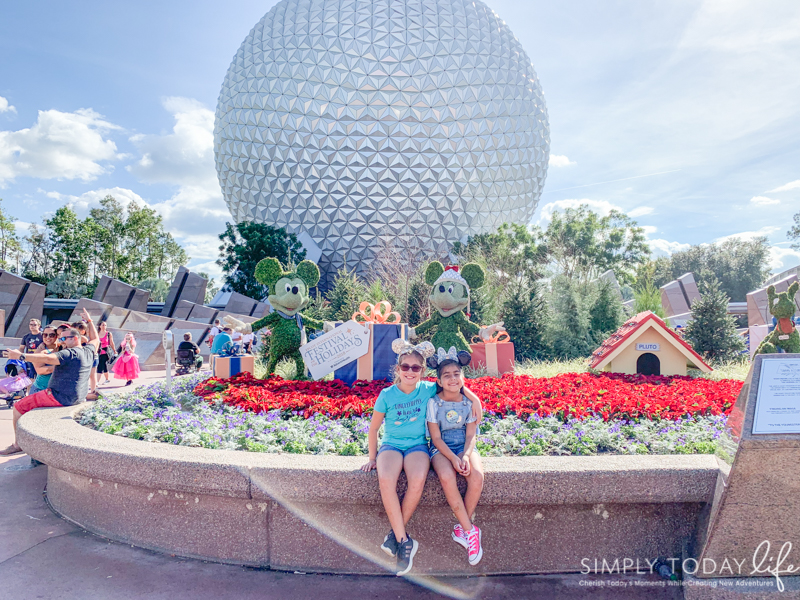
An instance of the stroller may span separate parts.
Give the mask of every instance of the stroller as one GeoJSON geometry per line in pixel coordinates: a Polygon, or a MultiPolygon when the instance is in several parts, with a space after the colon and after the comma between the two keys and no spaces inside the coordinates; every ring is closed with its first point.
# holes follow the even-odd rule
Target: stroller
{"type": "Polygon", "coordinates": [[[0,399],[5,400],[8,408],[12,408],[15,402],[23,398],[27,395],[27,390],[32,383],[28,363],[22,360],[8,360],[5,368],[6,378],[0,380],[0,399]]]}

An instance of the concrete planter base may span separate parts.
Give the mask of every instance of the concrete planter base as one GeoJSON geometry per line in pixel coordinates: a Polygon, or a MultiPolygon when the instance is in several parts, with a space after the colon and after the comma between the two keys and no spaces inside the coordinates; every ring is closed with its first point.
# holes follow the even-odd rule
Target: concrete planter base
{"type": "MultiPolygon", "coordinates": [[[[81,408],[34,410],[19,420],[19,441],[25,452],[48,465],[47,498],[56,511],[89,530],[122,542],[172,554],[229,563],[310,572],[351,573],[386,573],[393,563],[378,547],[390,528],[380,500],[376,474],[358,471],[364,457],[271,455],[190,448],[137,441],[92,431],[75,423],[74,416],[81,408]]],[[[468,565],[465,551],[449,538],[455,521],[432,471],[421,502],[407,529],[421,543],[413,571],[420,575],[573,573],[595,567],[594,561],[653,559],[659,556],[680,557],[683,544],[693,536],[702,509],[711,500],[720,469],[726,467],[710,455],[628,456],[485,458],[486,484],[475,518],[484,533],[484,558],[476,568],[468,565]]]]}

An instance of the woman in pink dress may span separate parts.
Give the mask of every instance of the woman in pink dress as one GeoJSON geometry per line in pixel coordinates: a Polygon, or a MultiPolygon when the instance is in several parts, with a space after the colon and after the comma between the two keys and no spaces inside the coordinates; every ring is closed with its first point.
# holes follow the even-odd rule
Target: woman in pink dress
{"type": "Polygon", "coordinates": [[[140,367],[138,359],[138,355],[135,354],[136,342],[132,332],[128,332],[120,346],[119,351],[119,355],[113,365],[112,369],[116,379],[126,380],[126,385],[131,385],[133,380],[138,378],[140,371],[140,367]]]}

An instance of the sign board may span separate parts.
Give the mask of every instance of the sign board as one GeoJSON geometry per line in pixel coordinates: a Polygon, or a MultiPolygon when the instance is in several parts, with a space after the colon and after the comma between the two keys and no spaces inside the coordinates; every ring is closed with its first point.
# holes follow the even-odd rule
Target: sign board
{"type": "Polygon", "coordinates": [[[304,361],[312,377],[316,380],[344,365],[357,359],[366,354],[369,348],[370,330],[358,322],[351,320],[329,332],[301,346],[300,351],[304,361]]]}
{"type": "Polygon", "coordinates": [[[800,433],[800,359],[766,359],[762,361],[755,409],[752,434],[785,434],[800,433]]]}
{"type": "Polygon", "coordinates": [[[636,351],[652,352],[656,352],[660,350],[660,344],[656,343],[636,343],[635,348],[636,351]]]}

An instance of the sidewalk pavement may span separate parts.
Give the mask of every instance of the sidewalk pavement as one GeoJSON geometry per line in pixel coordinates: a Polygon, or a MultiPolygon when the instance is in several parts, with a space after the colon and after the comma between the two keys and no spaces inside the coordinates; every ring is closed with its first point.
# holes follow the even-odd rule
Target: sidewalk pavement
{"type": "MultiPolygon", "coordinates": [[[[18,600],[141,600],[171,600],[187,598],[194,600],[224,600],[305,599],[323,595],[328,600],[371,598],[382,600],[412,597],[416,600],[447,598],[503,599],[540,598],[551,600],[574,600],[586,598],[593,600],[679,600],[683,595],[678,587],[634,587],[634,581],[658,583],[656,576],[624,576],[606,577],[570,575],[438,578],[425,587],[397,577],[345,576],[289,573],[219,564],[165,555],[108,540],[86,531],[54,514],[43,499],[48,468],[44,465],[32,468],[27,454],[0,458],[0,598],[18,600]],[[600,580],[629,583],[625,586],[586,587],[586,582],[600,580]]],[[[12,440],[11,411],[0,401],[0,447],[6,447],[12,440]]],[[[135,384],[142,385],[163,377],[163,373],[147,372],[135,384]]],[[[105,391],[127,389],[112,383],[105,391]]]]}

